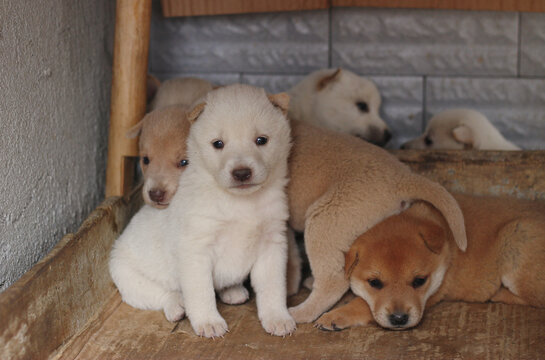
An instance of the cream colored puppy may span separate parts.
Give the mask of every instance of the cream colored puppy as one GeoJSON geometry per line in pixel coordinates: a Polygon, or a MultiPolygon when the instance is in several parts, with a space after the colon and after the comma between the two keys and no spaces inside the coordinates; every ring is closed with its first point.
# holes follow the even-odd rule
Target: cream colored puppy
{"type": "Polygon", "coordinates": [[[388,127],[378,114],[381,103],[381,96],[374,83],[347,70],[340,69],[323,69],[310,74],[288,91],[291,98],[289,112],[290,118],[309,123],[339,132],[356,136],[378,145],[385,145],[391,137],[388,127]]]}
{"type": "Polygon", "coordinates": [[[213,84],[203,79],[187,77],[188,78],[175,78],[167,80],[160,84],[149,106],[150,111],[168,106],[181,104],[182,105],[190,106],[198,99],[205,95],[214,88],[213,84]]]}
{"type": "Polygon", "coordinates": [[[520,148],[507,140],[502,135],[482,113],[469,109],[451,109],[439,113],[431,118],[424,133],[419,137],[413,140],[407,142],[400,147],[403,149],[451,149],[502,150],[520,150],[520,148]]]}
{"type": "Polygon", "coordinates": [[[180,177],[179,187],[169,206],[163,210],[157,210],[145,205],[135,216],[115,244],[111,255],[110,272],[125,302],[133,306],[146,309],[162,309],[170,321],[180,320],[186,312],[195,332],[200,336],[211,337],[223,336],[229,327],[217,310],[214,289],[218,290],[223,301],[230,303],[240,303],[247,300],[248,292],[241,284],[249,273],[256,296],[258,315],[265,330],[274,335],[283,336],[295,331],[295,324],[286,307],[286,271],[287,253],[286,222],[288,218],[288,208],[285,188],[288,181],[287,159],[291,144],[290,127],[285,113],[289,99],[286,94],[267,96],[264,90],[245,85],[232,85],[210,92],[187,118],[192,124],[187,142],[188,157],[191,163],[180,177]]]}

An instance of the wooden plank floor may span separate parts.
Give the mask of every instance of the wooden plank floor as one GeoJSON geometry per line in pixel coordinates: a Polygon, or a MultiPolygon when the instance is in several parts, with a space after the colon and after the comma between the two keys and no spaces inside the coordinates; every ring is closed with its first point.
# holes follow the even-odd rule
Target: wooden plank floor
{"type": "MultiPolygon", "coordinates": [[[[168,323],[162,312],[137,310],[122,302],[117,292],[95,320],[57,355],[57,359],[292,359],[517,359],[545,359],[545,309],[499,304],[442,303],[429,310],[419,327],[406,331],[393,331],[374,327],[361,327],[335,332],[327,332],[316,329],[310,324],[299,325],[293,336],[282,338],[267,335],[258,322],[254,299],[244,305],[234,306],[219,304],[219,310],[229,324],[230,332],[223,338],[213,340],[197,337],[186,318],[177,324],[168,323]]],[[[294,305],[307,297],[308,291],[304,290],[289,301],[294,305]]]]}

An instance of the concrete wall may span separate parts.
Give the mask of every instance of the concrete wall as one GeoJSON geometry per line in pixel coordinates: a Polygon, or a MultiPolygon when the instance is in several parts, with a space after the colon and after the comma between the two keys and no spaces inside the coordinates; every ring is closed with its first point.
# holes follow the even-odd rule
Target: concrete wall
{"type": "Polygon", "coordinates": [[[59,241],[63,235],[76,230],[86,216],[103,198],[104,188],[115,8],[115,2],[110,0],[87,1],[83,0],[1,0],[0,8],[0,163],[0,292],[16,280],[59,241]]]}
{"type": "Polygon", "coordinates": [[[262,86],[273,92],[286,90],[310,71],[328,67],[343,67],[370,78],[376,82],[383,96],[383,116],[394,131],[393,147],[421,132],[427,120],[436,112],[453,107],[470,107],[482,111],[508,138],[526,149],[545,148],[545,14],[475,11],[367,9],[363,8],[336,8],[332,10],[165,19],[160,16],[160,5],[156,2],[154,6],[150,64],[152,73],[163,79],[176,76],[197,75],[222,84],[240,81],[262,86]]]}

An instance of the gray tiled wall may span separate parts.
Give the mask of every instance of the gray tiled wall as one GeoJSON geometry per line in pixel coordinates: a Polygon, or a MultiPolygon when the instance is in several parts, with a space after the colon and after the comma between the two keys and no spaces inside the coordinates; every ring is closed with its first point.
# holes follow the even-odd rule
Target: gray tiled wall
{"type": "Polygon", "coordinates": [[[160,5],[155,0],[152,24],[150,71],[162,79],[187,75],[203,77],[219,84],[242,82],[265,87],[268,91],[277,92],[288,89],[308,73],[326,67],[343,67],[374,80],[383,96],[382,116],[394,132],[391,148],[420,133],[431,116],[444,109],[455,107],[470,107],[484,112],[506,137],[526,149],[545,148],[545,14],[531,13],[434,10],[408,10],[348,8],[328,10],[165,19],[160,14],[160,5]]]}

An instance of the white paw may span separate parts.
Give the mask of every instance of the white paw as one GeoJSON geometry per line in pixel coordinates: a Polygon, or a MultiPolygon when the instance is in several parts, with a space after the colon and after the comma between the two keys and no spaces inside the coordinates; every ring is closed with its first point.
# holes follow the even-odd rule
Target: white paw
{"type": "Polygon", "coordinates": [[[279,314],[281,315],[263,317],[261,323],[266,332],[272,335],[278,336],[282,336],[291,335],[296,329],[296,324],[292,317],[286,311],[286,314],[279,314]]]}
{"type": "Polygon", "coordinates": [[[182,320],[185,314],[185,308],[184,310],[181,294],[172,294],[166,301],[163,309],[166,317],[168,321],[172,322],[176,322],[182,320]]]}
{"type": "Polygon", "coordinates": [[[234,305],[241,304],[245,302],[249,299],[249,293],[247,289],[242,285],[236,285],[228,288],[223,289],[219,292],[219,296],[222,302],[227,304],[234,305]]]}
{"type": "Polygon", "coordinates": [[[220,316],[215,316],[210,318],[203,321],[191,321],[191,324],[195,332],[198,336],[210,338],[222,337],[228,330],[227,324],[224,319],[220,316]]]}

